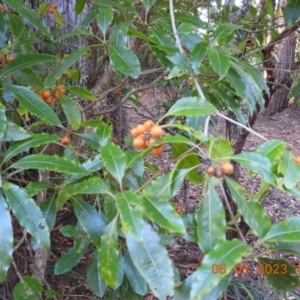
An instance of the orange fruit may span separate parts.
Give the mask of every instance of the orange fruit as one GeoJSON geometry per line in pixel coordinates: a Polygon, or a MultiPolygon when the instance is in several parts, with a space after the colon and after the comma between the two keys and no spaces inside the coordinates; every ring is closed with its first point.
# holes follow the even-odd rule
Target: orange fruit
{"type": "Polygon", "coordinates": [[[135,138],[134,138],[133,142],[133,146],[138,149],[142,149],[143,148],[145,144],[144,139],[144,138],[139,136],[135,138]]]}
{"type": "Polygon", "coordinates": [[[155,147],[152,149],[152,154],[156,156],[161,156],[163,152],[163,145],[159,145],[161,146],[155,147]]]}
{"type": "Polygon", "coordinates": [[[6,57],[6,62],[8,63],[12,61],[13,59],[14,61],[14,57],[11,55],[10,55],[6,57]]]}
{"type": "Polygon", "coordinates": [[[136,127],[132,128],[130,132],[132,133],[130,134],[134,137],[137,137],[139,135],[138,131],[136,127]]]}
{"type": "Polygon", "coordinates": [[[295,160],[296,163],[299,164],[300,164],[300,155],[296,155],[295,160]]]}
{"type": "Polygon", "coordinates": [[[52,7],[54,8],[52,9],[57,9],[58,6],[55,2],[52,7]]]}
{"type": "Polygon", "coordinates": [[[51,98],[51,94],[49,90],[44,90],[42,93],[42,95],[44,98],[45,99],[49,98],[50,96],[51,98]]]}
{"type": "Polygon", "coordinates": [[[58,92],[61,94],[65,94],[66,92],[66,90],[64,86],[63,85],[59,85],[58,88],[58,92]]]}
{"type": "Polygon", "coordinates": [[[151,129],[150,132],[153,137],[159,137],[161,136],[163,132],[162,128],[158,125],[154,125],[151,129]]]}
{"type": "Polygon", "coordinates": [[[54,10],[55,9],[51,6],[49,6],[48,11],[48,13],[53,14],[54,10]]]}
{"type": "Polygon", "coordinates": [[[61,138],[61,143],[64,145],[68,145],[70,142],[70,140],[68,136],[65,136],[61,138]]]}
{"type": "Polygon", "coordinates": [[[50,105],[53,103],[53,100],[51,96],[47,98],[46,97],[45,102],[50,105]]]}
{"type": "Polygon", "coordinates": [[[232,165],[230,162],[224,162],[223,164],[222,162],[221,169],[223,174],[227,175],[231,175],[233,173],[234,169],[233,163],[232,165]]]}
{"type": "Polygon", "coordinates": [[[153,138],[149,138],[151,139],[147,139],[145,143],[148,148],[151,144],[155,143],[156,140],[153,138]]]}
{"type": "Polygon", "coordinates": [[[152,120],[148,120],[143,123],[145,124],[143,124],[146,130],[150,130],[154,125],[154,122],[152,120]]]}
{"type": "Polygon", "coordinates": [[[206,173],[210,176],[214,176],[215,170],[216,169],[212,166],[208,166],[206,170],[206,173]]]}
{"type": "Polygon", "coordinates": [[[57,92],[54,92],[53,96],[56,100],[60,100],[60,93],[56,91],[57,92]]]}
{"type": "Polygon", "coordinates": [[[138,135],[143,134],[146,130],[144,126],[145,125],[140,124],[136,127],[138,135]]]}

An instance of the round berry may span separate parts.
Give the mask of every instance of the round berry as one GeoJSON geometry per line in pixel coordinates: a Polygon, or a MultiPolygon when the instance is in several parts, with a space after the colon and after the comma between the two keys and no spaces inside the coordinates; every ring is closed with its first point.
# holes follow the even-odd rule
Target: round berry
{"type": "Polygon", "coordinates": [[[150,130],[154,125],[154,122],[152,120],[148,120],[143,123],[145,124],[143,124],[146,130],[150,130]]]}
{"type": "Polygon", "coordinates": [[[145,143],[143,137],[137,136],[139,137],[136,137],[133,141],[133,146],[138,149],[142,149],[144,147],[145,143]]]}
{"type": "Polygon", "coordinates": [[[212,166],[208,166],[206,170],[206,173],[210,176],[214,176],[215,170],[216,169],[212,166]]]}
{"type": "Polygon", "coordinates": [[[222,162],[221,169],[223,173],[223,174],[227,175],[231,175],[234,171],[234,166],[229,162],[224,162],[223,164],[222,162]]]}
{"type": "Polygon", "coordinates": [[[163,145],[159,145],[161,146],[155,147],[152,149],[152,154],[156,156],[161,156],[163,152],[163,145]]]}
{"type": "Polygon", "coordinates": [[[158,125],[154,125],[151,129],[150,132],[153,137],[160,137],[163,133],[163,132],[162,128],[158,125]]]}

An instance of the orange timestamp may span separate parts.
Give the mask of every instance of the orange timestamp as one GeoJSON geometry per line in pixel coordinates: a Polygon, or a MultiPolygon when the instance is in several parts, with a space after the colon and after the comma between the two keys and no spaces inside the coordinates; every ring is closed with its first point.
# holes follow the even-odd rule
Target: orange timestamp
{"type": "MultiPolygon", "coordinates": [[[[283,263],[277,264],[260,264],[262,263],[256,264],[254,268],[250,264],[246,263],[239,263],[233,266],[233,273],[236,275],[241,275],[239,274],[248,275],[246,274],[253,275],[284,275],[288,273],[288,265],[283,263]]],[[[227,273],[227,269],[226,264],[214,264],[211,266],[211,270],[212,274],[225,274],[227,273]]],[[[296,266],[299,273],[300,271],[300,264],[296,266]]]]}

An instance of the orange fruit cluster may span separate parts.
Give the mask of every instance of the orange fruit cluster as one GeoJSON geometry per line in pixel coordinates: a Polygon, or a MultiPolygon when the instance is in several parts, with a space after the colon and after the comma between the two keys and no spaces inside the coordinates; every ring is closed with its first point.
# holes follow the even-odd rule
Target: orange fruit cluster
{"type": "Polygon", "coordinates": [[[52,4],[54,5],[50,5],[48,8],[48,13],[53,14],[56,9],[57,9],[58,5],[56,4],[52,4]]]}
{"type": "MultiPolygon", "coordinates": [[[[159,125],[155,125],[153,121],[152,120],[148,120],[141,124],[140,124],[135,127],[131,129],[131,135],[134,137],[133,142],[133,146],[138,149],[144,149],[148,148],[151,144],[155,143],[157,138],[162,137],[160,136],[164,133],[162,129],[159,125]]],[[[160,156],[163,152],[163,145],[159,145],[161,146],[153,147],[152,152],[152,154],[156,156],[160,156]]]]}
{"type": "MultiPolygon", "coordinates": [[[[43,101],[50,105],[53,103],[53,98],[57,99],[55,100],[60,100],[61,94],[65,94],[66,92],[65,86],[63,85],[59,85],[52,91],[48,89],[41,91],[38,95],[43,101]]],[[[36,92],[39,90],[35,88],[34,87],[33,91],[36,92]]]]}
{"type": "Polygon", "coordinates": [[[214,176],[218,178],[220,178],[224,175],[231,175],[234,171],[234,165],[229,162],[223,162],[220,166],[212,167],[214,166],[210,165],[206,168],[206,172],[208,176],[214,176]]]}
{"type": "Polygon", "coordinates": [[[0,68],[2,68],[7,64],[5,63],[10,63],[13,59],[14,61],[14,56],[10,55],[5,56],[4,54],[0,53],[0,68]]]}

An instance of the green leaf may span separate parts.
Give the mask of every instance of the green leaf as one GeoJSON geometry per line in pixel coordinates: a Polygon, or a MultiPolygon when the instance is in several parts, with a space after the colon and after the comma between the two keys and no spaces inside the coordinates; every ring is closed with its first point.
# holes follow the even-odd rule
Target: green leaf
{"type": "Polygon", "coordinates": [[[128,150],[130,151],[126,151],[125,154],[127,158],[128,165],[127,167],[131,169],[136,175],[142,177],[144,173],[144,162],[143,157],[142,157],[140,152],[134,151],[128,150]]]}
{"type": "Polygon", "coordinates": [[[100,145],[99,145],[97,137],[95,133],[86,133],[78,134],[79,133],[75,134],[79,136],[86,142],[86,144],[90,146],[94,149],[97,150],[99,150],[100,145]]]}
{"type": "Polygon", "coordinates": [[[145,295],[147,291],[147,284],[145,280],[141,275],[138,270],[135,266],[127,250],[124,255],[124,271],[127,278],[131,286],[138,295],[145,295]]]}
{"type": "Polygon", "coordinates": [[[199,74],[199,69],[202,63],[203,58],[205,57],[208,45],[206,42],[200,42],[194,47],[190,60],[191,66],[195,74],[199,74]]]}
{"type": "Polygon", "coordinates": [[[299,243],[297,242],[291,242],[285,243],[287,242],[280,242],[282,243],[275,244],[273,248],[271,248],[275,251],[288,253],[298,257],[300,257],[300,250],[299,243]]]}
{"type": "Polygon", "coordinates": [[[217,193],[215,187],[219,180],[212,179],[208,181],[204,195],[205,200],[200,202],[200,207],[196,214],[197,221],[198,225],[197,230],[198,239],[198,243],[202,251],[206,254],[213,250],[215,246],[220,242],[218,241],[223,241],[227,238],[225,237],[226,231],[226,223],[224,207],[223,208],[222,202],[217,193]]]}
{"type": "Polygon", "coordinates": [[[23,33],[25,28],[24,23],[20,17],[12,13],[7,13],[7,15],[10,27],[11,30],[18,40],[22,35],[23,33]]]}
{"type": "Polygon", "coordinates": [[[271,221],[261,205],[258,201],[247,201],[246,199],[247,191],[234,180],[226,176],[225,179],[228,187],[231,193],[231,195],[234,201],[238,206],[238,208],[244,219],[256,236],[263,237],[271,228],[271,221]]]}
{"type": "Polygon", "coordinates": [[[105,123],[100,121],[97,127],[96,133],[96,137],[97,135],[99,145],[102,147],[107,145],[111,137],[112,130],[111,126],[110,126],[105,123]]]}
{"type": "Polygon", "coordinates": [[[287,189],[291,189],[295,187],[298,184],[299,180],[300,169],[300,165],[295,162],[293,154],[289,151],[285,150],[284,154],[281,158],[278,168],[279,172],[284,175],[282,182],[282,183],[287,189]]]}
{"type": "Polygon", "coordinates": [[[201,265],[195,273],[193,279],[191,292],[190,299],[201,299],[215,287],[219,284],[222,279],[227,275],[242,258],[245,254],[245,253],[252,248],[238,239],[234,239],[230,241],[225,241],[219,242],[217,246],[213,250],[206,254],[203,260],[201,265]],[[217,266],[217,269],[224,265],[224,270],[221,272],[213,273],[213,266],[217,266]]]}
{"type": "Polygon", "coordinates": [[[273,286],[277,290],[288,292],[293,290],[300,285],[300,281],[299,276],[294,267],[289,263],[285,260],[281,259],[273,259],[265,257],[257,257],[260,264],[260,268],[263,272],[266,277],[269,284],[273,286]]]}
{"type": "Polygon", "coordinates": [[[77,36],[85,35],[90,36],[88,35],[93,35],[89,30],[81,29],[73,29],[75,30],[66,33],[58,37],[57,38],[54,42],[55,43],[56,43],[64,39],[66,39],[70,37],[77,36]]]}
{"type": "Polygon", "coordinates": [[[88,51],[89,47],[85,48],[82,48],[72,53],[66,58],[65,58],[63,63],[62,64],[58,64],[52,71],[50,75],[48,75],[45,79],[45,87],[50,87],[55,84],[56,76],[63,73],[64,72],[69,68],[84,54],[88,51]]]}
{"type": "Polygon", "coordinates": [[[5,111],[2,103],[0,101],[0,141],[3,141],[4,134],[6,133],[7,123],[7,121],[5,111]]]}
{"type": "Polygon", "coordinates": [[[176,102],[169,110],[165,116],[173,115],[176,116],[183,116],[181,115],[189,116],[193,116],[208,115],[213,113],[216,109],[215,107],[203,99],[202,99],[198,97],[185,97],[187,98],[182,98],[176,101],[176,102]]]}
{"type": "Polygon", "coordinates": [[[75,30],[82,29],[85,27],[89,26],[91,22],[95,19],[99,12],[99,7],[97,6],[92,6],[92,7],[88,9],[88,11],[85,15],[83,19],[76,25],[75,30]]]}
{"type": "Polygon", "coordinates": [[[109,7],[102,8],[99,12],[97,16],[97,23],[104,37],[107,29],[110,25],[112,23],[114,11],[112,7],[113,6],[107,6],[109,7]]]}
{"type": "Polygon", "coordinates": [[[125,235],[128,231],[135,236],[139,236],[141,231],[141,227],[143,226],[143,220],[142,201],[142,197],[136,193],[131,191],[127,191],[116,195],[116,201],[117,207],[120,212],[122,223],[122,228],[125,235]]]}
{"type": "Polygon", "coordinates": [[[125,75],[128,75],[136,79],[137,78],[139,77],[141,71],[140,68],[140,64],[136,55],[125,47],[116,47],[112,44],[110,44],[109,47],[109,53],[112,66],[121,73],[125,75]]]}
{"type": "Polygon", "coordinates": [[[175,210],[168,200],[163,199],[156,197],[144,195],[143,197],[143,201],[145,209],[151,220],[158,224],[162,227],[173,232],[185,233],[186,231],[184,224],[181,218],[175,210]]]}
{"type": "Polygon", "coordinates": [[[3,141],[21,141],[29,138],[30,136],[23,128],[19,126],[14,123],[7,121],[7,124],[6,131],[3,137],[3,141]]]}
{"type": "Polygon", "coordinates": [[[62,256],[56,261],[54,269],[54,273],[55,275],[59,275],[67,272],[73,268],[75,266],[76,266],[85,253],[86,247],[82,248],[84,249],[78,252],[76,251],[75,247],[72,247],[62,256]]]}
{"type": "Polygon", "coordinates": [[[262,144],[257,148],[255,152],[260,154],[268,158],[272,163],[277,162],[279,162],[279,160],[282,156],[283,155],[285,150],[286,144],[284,141],[276,140],[271,140],[273,141],[269,141],[262,144]]]}
{"type": "Polygon", "coordinates": [[[22,278],[22,282],[18,283],[15,287],[13,291],[13,296],[15,300],[37,300],[41,299],[42,289],[43,289],[42,285],[36,278],[28,276],[23,276],[22,278]]]}
{"type": "Polygon", "coordinates": [[[160,299],[166,299],[167,296],[172,297],[174,293],[174,273],[172,263],[166,249],[161,243],[159,237],[149,224],[145,223],[140,228],[140,236],[135,236],[128,230],[126,234],[126,239],[129,252],[134,264],[140,273],[149,285],[151,290],[154,294],[154,295],[160,299]]]}
{"type": "Polygon", "coordinates": [[[102,278],[107,286],[114,288],[116,287],[117,283],[118,264],[119,258],[118,260],[119,255],[118,244],[118,214],[105,228],[102,236],[101,237],[101,246],[98,250],[99,268],[100,273],[102,278]]]}
{"type": "Polygon", "coordinates": [[[208,57],[212,65],[214,71],[220,75],[220,79],[222,79],[226,74],[230,67],[230,58],[227,53],[223,50],[215,48],[209,47],[208,47],[207,51],[208,57]]]}
{"type": "Polygon", "coordinates": [[[81,122],[81,113],[78,107],[74,101],[69,97],[64,95],[61,95],[61,101],[63,110],[68,120],[73,129],[73,130],[77,130],[80,126],[81,122]]]}
{"type": "Polygon", "coordinates": [[[223,24],[219,24],[215,31],[214,30],[213,36],[215,40],[219,40],[225,37],[226,37],[231,34],[237,29],[240,27],[234,24],[228,23],[221,23],[223,24]]]}
{"type": "Polygon", "coordinates": [[[212,138],[211,143],[209,148],[209,152],[208,157],[210,157],[212,159],[222,159],[223,157],[227,158],[232,155],[233,149],[232,151],[232,147],[230,141],[226,139],[216,138],[212,138]]]}
{"type": "Polygon", "coordinates": [[[228,81],[230,84],[235,90],[238,96],[242,98],[243,99],[247,99],[246,85],[243,80],[241,75],[240,75],[236,72],[234,68],[229,68],[229,69],[225,76],[228,81]]]}
{"type": "Polygon", "coordinates": [[[85,0],[76,0],[75,8],[74,9],[76,14],[78,15],[83,12],[85,5],[85,0]]]}
{"type": "Polygon", "coordinates": [[[43,191],[52,185],[51,184],[50,182],[46,182],[40,181],[38,182],[31,182],[26,186],[25,190],[28,196],[31,197],[43,191]]]}
{"type": "Polygon", "coordinates": [[[261,242],[295,242],[300,240],[300,217],[298,216],[294,216],[279,223],[273,226],[271,230],[265,235],[261,242]]]}
{"type": "Polygon", "coordinates": [[[270,183],[274,185],[276,185],[275,178],[273,174],[272,173],[272,167],[271,163],[269,159],[260,154],[254,153],[242,153],[235,156],[231,157],[231,159],[236,161],[253,172],[257,173],[262,176],[263,180],[268,183],[270,183]]]}
{"type": "Polygon", "coordinates": [[[41,211],[32,198],[29,197],[24,190],[13,184],[4,181],[3,185],[3,189],[6,199],[10,206],[14,214],[17,218],[22,226],[44,246],[48,251],[50,248],[50,238],[49,229],[47,224],[41,211]]]}
{"type": "Polygon", "coordinates": [[[90,288],[94,294],[101,298],[102,297],[104,296],[106,290],[106,286],[101,276],[100,272],[98,272],[97,262],[97,258],[95,256],[89,263],[87,269],[87,282],[90,288]]]}
{"type": "Polygon", "coordinates": [[[99,247],[100,245],[100,237],[102,234],[104,230],[105,226],[105,221],[101,213],[97,211],[95,207],[94,207],[88,203],[78,198],[73,197],[72,200],[73,205],[76,216],[81,225],[83,229],[96,246],[99,247]]]}
{"type": "Polygon", "coordinates": [[[45,169],[51,171],[66,173],[71,173],[69,174],[77,173],[89,175],[85,168],[78,164],[73,161],[67,159],[67,158],[54,155],[55,156],[40,154],[35,155],[30,155],[23,158],[14,163],[11,167],[19,169],[45,169]]]}
{"type": "Polygon", "coordinates": [[[290,98],[294,97],[300,93],[300,82],[297,83],[297,84],[292,87],[288,95],[289,99],[290,98]]]}
{"type": "Polygon", "coordinates": [[[53,228],[56,220],[57,207],[56,209],[56,198],[53,196],[49,198],[40,205],[40,208],[43,214],[49,228],[50,233],[53,228]]]}
{"type": "Polygon", "coordinates": [[[41,119],[48,124],[57,126],[62,127],[62,125],[55,112],[45,103],[33,92],[29,89],[25,87],[19,86],[13,85],[15,86],[10,86],[6,89],[12,92],[13,92],[15,96],[22,106],[31,113],[35,115],[41,119]]]}
{"type": "Polygon", "coordinates": [[[294,23],[298,18],[300,14],[300,0],[290,0],[283,11],[284,20],[288,27],[292,27],[294,24],[294,23]]]}
{"type": "Polygon", "coordinates": [[[20,153],[25,152],[26,152],[31,148],[39,147],[41,145],[48,143],[54,142],[59,140],[59,136],[58,136],[54,134],[40,133],[42,134],[35,134],[31,135],[31,137],[23,141],[17,142],[11,145],[7,151],[6,151],[3,159],[3,163],[9,160],[13,157],[20,153]]]}
{"type": "Polygon", "coordinates": [[[0,13],[0,48],[2,48],[4,47],[7,40],[7,30],[8,28],[5,15],[1,10],[0,13]]]}
{"type": "Polygon", "coordinates": [[[89,99],[87,100],[95,101],[96,99],[95,95],[93,93],[86,89],[82,87],[71,86],[67,88],[69,89],[68,90],[73,93],[77,95],[78,95],[84,99],[89,99]]]}
{"type": "Polygon", "coordinates": [[[48,9],[50,5],[48,4],[50,3],[41,3],[38,8],[38,14],[42,16],[44,16],[48,13],[48,9]]]}
{"type": "Polygon", "coordinates": [[[4,0],[3,2],[7,4],[16,11],[18,12],[18,14],[24,18],[30,23],[36,27],[41,33],[45,35],[51,40],[53,40],[52,35],[49,30],[49,29],[45,24],[40,18],[38,14],[29,6],[22,2],[18,0],[4,0]]]}
{"type": "Polygon", "coordinates": [[[105,167],[108,171],[118,182],[121,186],[122,179],[124,175],[126,167],[126,157],[124,153],[121,148],[113,143],[109,143],[105,146],[101,147],[101,153],[103,162],[105,167]]]}
{"type": "Polygon", "coordinates": [[[147,196],[160,197],[158,198],[169,200],[172,196],[171,187],[173,172],[168,173],[160,176],[151,181],[142,191],[143,195],[143,196],[147,196]]]}
{"type": "Polygon", "coordinates": [[[156,0],[142,0],[143,5],[146,11],[146,13],[148,12],[151,7],[152,7],[156,0]]]}
{"type": "Polygon", "coordinates": [[[6,274],[10,265],[13,251],[13,233],[12,222],[8,206],[2,194],[0,192],[0,226],[2,234],[0,234],[0,255],[1,259],[0,268],[0,282],[4,282],[6,278],[6,274]]]}
{"type": "Polygon", "coordinates": [[[56,23],[58,24],[60,28],[62,28],[64,24],[64,19],[60,12],[59,12],[56,8],[53,13],[53,14],[55,18],[56,23]]]}
{"type": "Polygon", "coordinates": [[[75,235],[75,226],[71,225],[67,225],[62,227],[59,229],[59,232],[63,235],[67,237],[74,237],[75,235]]]}

